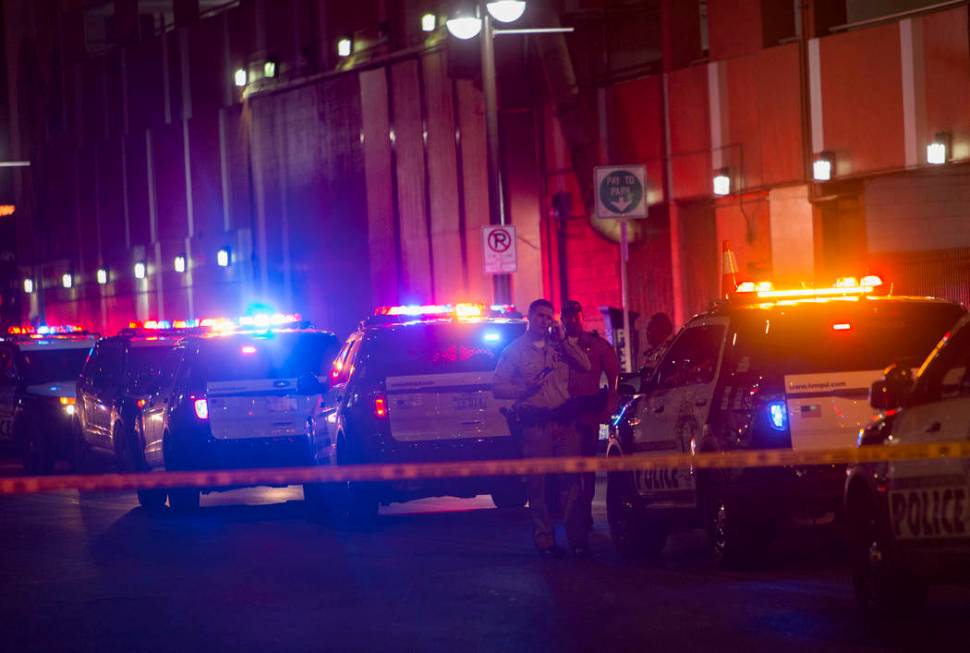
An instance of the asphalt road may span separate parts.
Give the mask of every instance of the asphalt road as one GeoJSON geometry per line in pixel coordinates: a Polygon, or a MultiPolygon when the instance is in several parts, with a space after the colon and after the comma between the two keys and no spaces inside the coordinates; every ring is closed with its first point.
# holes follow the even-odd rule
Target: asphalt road
{"type": "Polygon", "coordinates": [[[858,619],[841,557],[831,539],[822,531],[800,529],[787,534],[759,570],[741,573],[716,570],[700,533],[671,538],[662,562],[649,567],[618,561],[608,539],[602,486],[597,495],[593,561],[540,560],[532,549],[526,510],[495,510],[488,499],[432,499],[384,508],[377,528],[367,532],[342,531],[305,519],[300,488],[240,490],[203,497],[203,509],[194,516],[150,515],[136,506],[134,495],[68,492],[0,499],[0,626],[5,650],[138,651],[251,651],[302,650],[460,651],[717,650],[966,650],[970,589],[933,589],[928,613],[890,625],[867,627],[858,619]]]}

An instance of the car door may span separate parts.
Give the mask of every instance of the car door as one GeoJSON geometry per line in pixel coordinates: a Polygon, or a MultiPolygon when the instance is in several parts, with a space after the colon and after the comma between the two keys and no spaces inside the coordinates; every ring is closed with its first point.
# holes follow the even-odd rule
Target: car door
{"type": "Polygon", "coordinates": [[[18,378],[15,362],[14,349],[6,345],[0,345],[0,443],[6,445],[11,443],[14,439],[14,424],[15,420],[18,378]]]}
{"type": "Polygon", "coordinates": [[[173,404],[185,350],[181,347],[175,347],[168,353],[159,369],[156,391],[147,399],[147,403],[142,412],[142,440],[141,444],[144,448],[144,458],[150,468],[163,466],[162,446],[165,428],[170,408],[173,404]]]}
{"type": "Polygon", "coordinates": [[[95,409],[96,401],[95,379],[99,378],[101,374],[100,370],[104,357],[104,340],[95,345],[82,371],[76,391],[76,401],[77,409],[76,414],[80,424],[81,437],[88,443],[95,441],[97,430],[96,419],[98,414],[95,409]]]}
{"type": "MultiPolygon", "coordinates": [[[[699,441],[708,418],[721,360],[727,325],[727,317],[711,317],[694,320],[680,333],[663,358],[641,402],[639,413],[640,421],[633,434],[633,451],[652,454],[675,453],[690,453],[699,441]]],[[[636,484],[641,496],[652,498],[651,502],[692,503],[695,499],[695,486],[692,470],[685,468],[643,471],[636,474],[636,484]]]]}
{"type": "Polygon", "coordinates": [[[315,425],[314,440],[315,456],[319,459],[327,458],[326,452],[331,449],[336,442],[339,414],[339,410],[342,405],[346,395],[347,385],[351,375],[362,338],[362,334],[354,334],[349,338],[334,360],[329,379],[330,387],[323,397],[320,423],[315,425]]]}
{"type": "MultiPolygon", "coordinates": [[[[970,462],[965,459],[935,459],[927,460],[898,461],[890,464],[890,508],[891,520],[896,537],[908,540],[970,538],[970,462]]],[[[919,377],[910,402],[897,418],[890,443],[908,444],[970,440],[970,327],[965,324],[933,356],[919,377]]]]}
{"type": "Polygon", "coordinates": [[[109,340],[102,343],[99,362],[95,369],[90,397],[85,399],[85,411],[88,421],[85,436],[90,445],[103,449],[113,451],[112,433],[114,410],[123,383],[123,366],[124,354],[122,342],[109,340]]]}

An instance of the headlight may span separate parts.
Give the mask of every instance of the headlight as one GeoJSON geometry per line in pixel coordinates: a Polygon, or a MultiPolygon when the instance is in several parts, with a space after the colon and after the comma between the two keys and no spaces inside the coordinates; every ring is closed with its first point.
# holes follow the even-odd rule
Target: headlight
{"type": "Polygon", "coordinates": [[[63,409],[67,416],[71,416],[75,415],[76,411],[76,398],[68,396],[59,397],[59,403],[63,409]]]}

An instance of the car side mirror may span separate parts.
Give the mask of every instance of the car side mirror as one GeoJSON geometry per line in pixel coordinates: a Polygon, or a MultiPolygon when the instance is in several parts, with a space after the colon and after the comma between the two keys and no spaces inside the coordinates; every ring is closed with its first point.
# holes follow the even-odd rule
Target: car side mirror
{"type": "Polygon", "coordinates": [[[886,369],[884,378],[873,383],[870,388],[869,401],[871,407],[878,410],[889,410],[899,408],[905,404],[912,389],[913,383],[912,373],[908,367],[895,364],[886,369]]]}

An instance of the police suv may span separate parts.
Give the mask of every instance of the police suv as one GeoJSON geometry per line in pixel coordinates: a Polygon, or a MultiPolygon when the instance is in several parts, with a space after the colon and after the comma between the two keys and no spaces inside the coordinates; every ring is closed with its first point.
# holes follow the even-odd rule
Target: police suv
{"type": "MultiPolygon", "coordinates": [[[[502,349],[525,332],[527,322],[510,308],[461,304],[453,305],[381,307],[350,336],[334,362],[324,415],[326,429],[320,438],[332,464],[391,463],[503,459],[521,457],[521,444],[512,435],[500,409],[512,403],[495,399],[491,392],[493,374],[502,349]]],[[[466,478],[343,485],[339,495],[326,493],[330,486],[305,487],[308,502],[359,522],[375,518],[379,504],[440,495],[467,497],[489,493],[497,507],[522,507],[525,503],[525,488],[521,478],[466,478]]]]}
{"type": "MultiPolygon", "coordinates": [[[[859,605],[868,614],[905,612],[921,606],[930,583],[970,583],[970,459],[935,459],[863,464],[850,468],[846,485],[845,500],[854,585],[859,605]]],[[[920,368],[914,384],[905,362],[889,369],[885,379],[872,384],[871,405],[884,413],[859,433],[859,446],[889,445],[963,441],[970,439],[970,318],[965,317],[947,333],[920,368]]]]}
{"type": "MultiPolygon", "coordinates": [[[[281,325],[277,328],[261,327],[222,329],[210,334],[187,337],[177,348],[178,367],[171,381],[149,399],[140,422],[141,455],[148,470],[194,470],[313,465],[317,460],[313,435],[320,417],[322,396],[326,391],[328,370],[341,344],[332,333],[306,328],[281,325]]],[[[160,508],[168,496],[169,506],[176,511],[191,511],[199,507],[200,489],[147,490],[142,502],[160,508]]]]}
{"type": "Polygon", "coordinates": [[[21,455],[27,474],[46,474],[52,471],[57,460],[70,458],[76,396],[75,382],[97,337],[76,326],[55,327],[42,326],[35,329],[31,327],[11,327],[8,334],[0,339],[0,445],[21,455]]]}
{"type": "MultiPolygon", "coordinates": [[[[609,444],[608,455],[645,455],[785,448],[805,450],[853,446],[860,427],[870,420],[869,387],[891,361],[916,366],[965,311],[957,304],[935,299],[878,295],[882,280],[868,276],[861,281],[842,278],[833,288],[776,290],[768,284],[741,284],[735,297],[690,320],[673,341],[633,406],[628,406],[609,444]]],[[[792,516],[824,521],[840,514],[845,466],[826,466],[696,471],[690,467],[608,475],[607,507],[611,533],[621,555],[660,554],[671,529],[705,527],[718,557],[725,562],[747,560],[768,542],[778,521],[792,516]]]]}
{"type": "Polygon", "coordinates": [[[132,323],[117,335],[101,339],[93,350],[78,379],[77,418],[73,444],[73,453],[76,469],[80,472],[89,471],[104,463],[113,463],[120,471],[145,471],[139,448],[141,414],[151,396],[172,379],[177,361],[175,347],[185,335],[200,330],[197,326],[173,326],[167,322],[150,321],[146,323],[132,323]]]}

